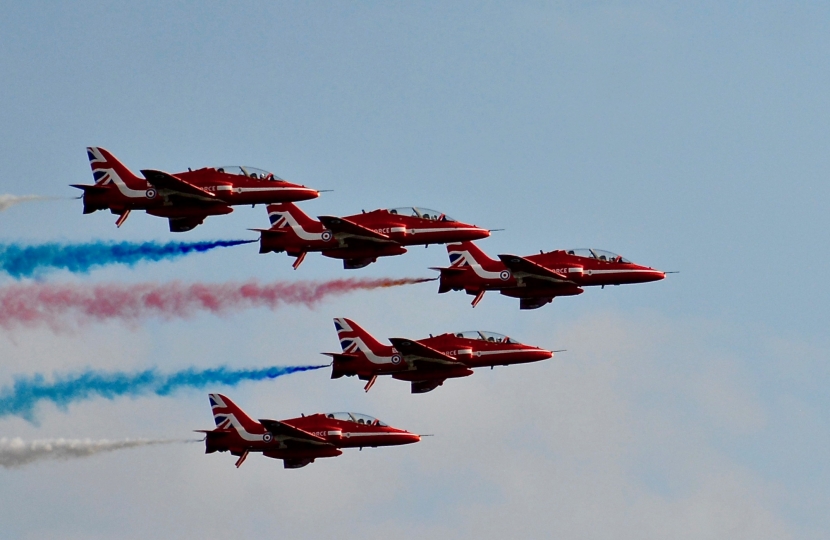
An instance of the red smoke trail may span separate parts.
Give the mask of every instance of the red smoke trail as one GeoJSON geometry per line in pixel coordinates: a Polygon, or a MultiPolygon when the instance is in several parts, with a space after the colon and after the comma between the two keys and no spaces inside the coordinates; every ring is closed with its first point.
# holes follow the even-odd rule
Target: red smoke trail
{"type": "Polygon", "coordinates": [[[313,307],[329,296],[337,296],[354,291],[393,287],[432,281],[425,278],[374,279],[364,278],[353,278],[318,282],[279,282],[263,284],[254,281],[242,283],[219,283],[215,284],[170,282],[165,284],[55,284],[41,283],[12,285],[0,288],[0,327],[50,325],[54,330],[91,321],[103,321],[115,319],[128,322],[135,322],[149,317],[174,318],[186,318],[203,311],[220,315],[249,308],[262,307],[276,309],[285,304],[313,307]]]}

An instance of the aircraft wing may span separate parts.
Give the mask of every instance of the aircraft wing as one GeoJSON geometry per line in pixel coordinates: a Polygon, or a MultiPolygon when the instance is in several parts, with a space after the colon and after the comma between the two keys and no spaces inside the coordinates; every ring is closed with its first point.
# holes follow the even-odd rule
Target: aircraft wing
{"type": "Polygon", "coordinates": [[[207,197],[211,199],[215,199],[216,195],[197,186],[164,172],[155,170],[140,170],[147,181],[158,189],[164,189],[181,193],[188,196],[207,197]]]}
{"type": "Polygon", "coordinates": [[[526,258],[513,255],[500,254],[499,259],[518,277],[523,277],[525,276],[550,281],[571,283],[565,275],[553,271],[526,258]]]}
{"type": "Polygon", "coordinates": [[[271,433],[276,437],[280,438],[285,441],[292,441],[304,444],[319,446],[323,445],[328,446],[333,446],[326,439],[276,420],[260,419],[259,422],[271,433]]]}
{"type": "Polygon", "coordinates": [[[397,351],[401,353],[406,361],[411,364],[415,363],[428,362],[431,368],[439,367],[441,365],[448,367],[465,366],[462,362],[437,350],[417,342],[403,338],[390,338],[389,340],[393,345],[397,351]]]}
{"type": "Polygon", "coordinates": [[[377,232],[346,219],[332,216],[317,216],[321,223],[335,234],[348,235],[376,242],[394,242],[389,236],[377,232]]]}

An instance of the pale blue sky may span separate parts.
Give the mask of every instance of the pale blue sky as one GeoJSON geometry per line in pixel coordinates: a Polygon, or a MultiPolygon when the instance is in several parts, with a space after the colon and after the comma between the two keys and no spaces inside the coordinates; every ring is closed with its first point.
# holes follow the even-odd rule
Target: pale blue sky
{"type": "MultiPolygon", "coordinates": [[[[437,437],[413,447],[356,453],[293,472],[263,458],[235,471],[229,457],[202,456],[196,446],[132,450],[82,461],[0,471],[0,537],[189,536],[196,531],[347,537],[495,536],[513,531],[528,537],[824,537],[829,527],[828,388],[828,188],[830,107],[830,8],[818,3],[529,2],[525,3],[236,3],[207,8],[198,2],[27,4],[6,5],[0,24],[0,193],[75,196],[68,184],[91,181],[84,146],[104,146],[134,170],[240,163],[272,170],[288,180],[334,191],[301,206],[313,216],[400,205],[432,206],[465,221],[505,230],[480,243],[489,254],[590,246],[618,252],[637,262],[682,272],[660,283],[589,291],[536,311],[519,313],[516,301],[490,294],[474,311],[463,294],[436,295],[434,284],[343,298],[312,311],[289,309],[130,328],[105,324],[58,336],[39,330],[0,335],[0,376],[77,367],[136,368],[318,362],[317,352],[337,349],[330,317],[351,316],[382,337],[481,327],[568,352],[545,364],[482,372],[423,396],[410,396],[405,384],[381,380],[367,396],[355,380],[329,381],[324,373],[298,375],[276,383],[244,386],[227,392],[257,416],[286,417],[315,410],[352,408],[437,437]]],[[[286,279],[431,274],[427,267],[446,264],[443,247],[417,248],[358,272],[344,273],[338,262],[311,255],[296,273],[285,255],[259,256],[251,245],[175,262],[94,272],[85,281],[286,279]]],[[[0,436],[54,437],[176,436],[211,425],[205,392],[183,392],[172,398],[90,402],[62,412],[46,407],[39,428],[14,419],[0,422],[0,436]]],[[[82,215],[78,200],[22,204],[0,213],[0,241],[170,239],[165,220],[135,214],[117,231],[109,214],[82,215]]],[[[262,207],[212,219],[180,239],[254,237],[244,229],[268,225],[262,207]]]]}

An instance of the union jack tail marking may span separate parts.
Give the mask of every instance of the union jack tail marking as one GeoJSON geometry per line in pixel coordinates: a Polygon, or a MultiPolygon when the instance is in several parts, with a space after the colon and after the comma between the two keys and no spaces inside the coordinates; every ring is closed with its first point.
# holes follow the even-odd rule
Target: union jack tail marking
{"type": "Polygon", "coordinates": [[[87,152],[96,187],[113,184],[127,197],[150,197],[147,193],[149,191],[147,181],[138,177],[134,174],[107,150],[99,147],[88,147],[87,152]]]}
{"type": "Polygon", "coordinates": [[[310,224],[316,222],[293,203],[281,203],[279,204],[270,204],[266,207],[272,227],[279,228],[284,228],[299,227],[304,229],[310,224]]]}
{"type": "Polygon", "coordinates": [[[379,342],[370,334],[354,322],[349,319],[343,318],[335,318],[334,322],[343,352],[348,354],[369,353],[373,353],[379,355],[385,354],[389,348],[379,342]]]}
{"type": "Polygon", "coordinates": [[[456,268],[474,265],[480,265],[483,263],[497,262],[489,257],[477,246],[472,242],[466,241],[460,243],[448,244],[447,249],[450,261],[450,268],[456,268]]]}
{"type": "Polygon", "coordinates": [[[209,397],[215,423],[218,429],[235,429],[240,432],[240,427],[245,431],[255,433],[259,430],[260,424],[252,419],[226,396],[219,394],[209,394],[209,397]]]}

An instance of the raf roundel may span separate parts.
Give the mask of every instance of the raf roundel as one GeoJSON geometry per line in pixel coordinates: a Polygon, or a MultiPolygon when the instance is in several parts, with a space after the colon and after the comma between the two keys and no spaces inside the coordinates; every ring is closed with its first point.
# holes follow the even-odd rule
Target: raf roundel
{"type": "Polygon", "coordinates": [[[331,240],[333,237],[332,231],[328,230],[324,230],[321,235],[322,240],[327,242],[331,240]]]}
{"type": "Polygon", "coordinates": [[[146,190],[145,195],[147,199],[153,199],[157,196],[157,191],[153,188],[151,188],[146,190]]]}
{"type": "Polygon", "coordinates": [[[401,362],[402,358],[400,354],[393,354],[391,358],[392,363],[397,365],[398,364],[401,362]]]}
{"type": "Polygon", "coordinates": [[[263,441],[267,443],[271,442],[273,438],[272,434],[269,431],[262,436],[263,441]]]}
{"type": "Polygon", "coordinates": [[[508,270],[504,270],[500,272],[499,276],[501,280],[506,281],[510,279],[511,275],[510,271],[508,270]]]}

